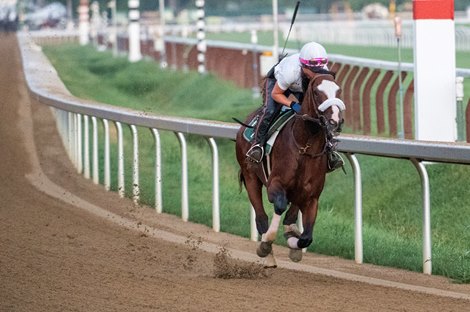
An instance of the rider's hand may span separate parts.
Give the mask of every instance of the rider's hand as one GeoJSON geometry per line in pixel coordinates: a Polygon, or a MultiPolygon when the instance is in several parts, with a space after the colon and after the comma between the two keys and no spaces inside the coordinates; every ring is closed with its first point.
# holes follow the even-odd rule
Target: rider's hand
{"type": "Polygon", "coordinates": [[[300,113],[301,107],[301,105],[297,102],[293,102],[295,101],[291,102],[290,107],[292,109],[297,113],[300,113]]]}

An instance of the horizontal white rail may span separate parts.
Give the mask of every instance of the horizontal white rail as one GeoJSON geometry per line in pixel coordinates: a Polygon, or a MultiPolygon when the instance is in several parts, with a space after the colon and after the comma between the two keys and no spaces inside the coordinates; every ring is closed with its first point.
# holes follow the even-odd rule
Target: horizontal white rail
{"type": "MultiPolygon", "coordinates": [[[[71,95],[60,80],[56,72],[42,53],[40,48],[33,43],[26,34],[18,34],[26,80],[31,96],[41,103],[56,108],[56,116],[58,116],[58,128],[64,135],[64,142],[71,159],[75,159],[77,147],[75,143],[79,139],[73,139],[73,133],[76,129],[74,116],[92,117],[114,122],[118,129],[119,161],[119,194],[124,195],[122,139],[122,123],[134,127],[145,127],[153,131],[157,141],[159,133],[154,129],[174,131],[180,141],[182,149],[182,172],[185,176],[186,167],[185,144],[184,135],[189,133],[207,137],[213,153],[213,170],[214,182],[213,191],[214,219],[219,218],[218,179],[218,158],[216,144],[212,138],[224,138],[233,140],[239,128],[237,124],[216,121],[166,117],[141,112],[76,98],[71,95]]],[[[363,154],[376,156],[407,159],[411,160],[416,167],[421,177],[423,190],[423,273],[432,274],[429,184],[425,167],[425,162],[436,162],[466,164],[470,164],[470,145],[459,143],[450,143],[387,139],[363,136],[341,135],[338,147],[340,151],[346,154],[352,166],[355,184],[356,252],[356,262],[362,263],[362,186],[360,165],[354,154],[363,154]]],[[[183,178],[182,190],[182,217],[186,221],[189,213],[187,205],[187,179],[183,178]]],[[[160,183],[159,170],[160,163],[157,158],[156,167],[156,183],[160,183]]],[[[213,220],[213,228],[215,232],[219,230],[219,220],[213,220]]],[[[251,232],[252,239],[257,239],[257,234],[251,232]]],[[[161,202],[156,204],[157,209],[161,209],[161,202]]],[[[138,179],[136,175],[134,183],[138,185],[138,179]]],[[[89,170],[85,161],[85,172],[89,170]]],[[[156,144],[159,151],[159,139],[156,144]]],[[[155,187],[161,190],[161,184],[155,187]]],[[[139,194],[135,190],[134,197],[139,194]]],[[[156,199],[162,194],[156,194],[156,199]]]]}

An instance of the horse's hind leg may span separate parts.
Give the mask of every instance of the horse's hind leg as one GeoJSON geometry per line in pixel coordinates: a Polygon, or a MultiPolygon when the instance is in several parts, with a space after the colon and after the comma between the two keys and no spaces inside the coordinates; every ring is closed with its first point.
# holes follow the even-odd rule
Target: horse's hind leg
{"type": "Polygon", "coordinates": [[[283,221],[283,225],[286,226],[288,226],[297,222],[298,218],[299,207],[293,204],[292,203],[287,211],[283,221]]]}
{"type": "Polygon", "coordinates": [[[255,175],[248,172],[242,172],[245,180],[245,188],[246,188],[249,200],[255,212],[255,217],[256,225],[259,235],[263,235],[268,229],[268,217],[264,209],[262,195],[262,188],[263,186],[260,180],[255,175]]]}
{"type": "Polygon", "coordinates": [[[287,209],[286,215],[283,221],[284,229],[284,236],[289,242],[289,238],[294,237],[299,239],[301,234],[297,226],[299,207],[293,204],[291,204],[291,205],[288,210],[287,209]]]}
{"type": "Polygon", "coordinates": [[[318,198],[314,198],[310,205],[306,206],[306,208],[302,215],[302,219],[304,230],[301,235],[297,243],[298,248],[305,248],[309,246],[313,241],[313,229],[316,219],[318,208],[318,198]]]}

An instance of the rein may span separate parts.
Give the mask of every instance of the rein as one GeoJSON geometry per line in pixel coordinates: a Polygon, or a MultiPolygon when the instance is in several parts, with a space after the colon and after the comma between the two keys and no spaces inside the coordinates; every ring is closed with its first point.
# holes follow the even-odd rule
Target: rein
{"type": "Polygon", "coordinates": [[[296,116],[296,118],[300,118],[304,121],[312,122],[320,126],[324,130],[325,142],[323,147],[321,151],[317,153],[313,153],[309,150],[313,145],[308,142],[303,146],[299,145],[293,133],[293,126],[291,129],[293,140],[298,150],[299,154],[305,156],[309,156],[313,158],[319,157],[327,153],[330,148],[334,146],[331,139],[333,135],[329,135],[326,125],[323,119],[319,118],[314,118],[306,114],[300,116],[296,116]]]}
{"type": "Polygon", "coordinates": [[[310,153],[309,150],[312,146],[311,144],[307,142],[305,146],[302,147],[298,145],[298,144],[294,138],[294,141],[295,143],[297,148],[298,148],[299,155],[305,156],[309,156],[313,158],[319,157],[327,153],[329,144],[326,133],[325,134],[325,142],[322,151],[318,153],[310,153]]]}

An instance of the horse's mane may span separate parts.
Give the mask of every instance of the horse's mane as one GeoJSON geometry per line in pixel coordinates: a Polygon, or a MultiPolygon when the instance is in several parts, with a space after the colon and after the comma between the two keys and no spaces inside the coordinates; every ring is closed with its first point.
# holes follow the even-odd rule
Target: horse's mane
{"type": "MultiPolygon", "coordinates": [[[[336,72],[334,72],[327,70],[323,68],[307,68],[307,69],[316,74],[322,74],[331,75],[334,80],[336,76],[336,72]]],[[[302,89],[305,96],[306,93],[311,79],[304,74],[302,72],[302,89]]]]}

